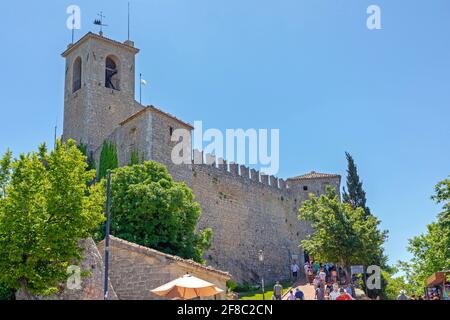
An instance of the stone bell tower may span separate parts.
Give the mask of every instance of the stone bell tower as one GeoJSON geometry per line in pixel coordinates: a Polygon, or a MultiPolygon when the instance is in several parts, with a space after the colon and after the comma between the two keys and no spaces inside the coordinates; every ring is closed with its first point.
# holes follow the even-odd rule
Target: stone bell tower
{"type": "Polygon", "coordinates": [[[122,43],[92,33],[88,33],[75,44],[70,45],[62,55],[66,59],[65,76],[64,107],[64,119],[63,140],[74,139],[78,143],[82,142],[88,146],[89,151],[94,152],[121,122],[133,114],[142,109],[141,105],[135,101],[135,56],[139,51],[130,40],[122,43]]]}

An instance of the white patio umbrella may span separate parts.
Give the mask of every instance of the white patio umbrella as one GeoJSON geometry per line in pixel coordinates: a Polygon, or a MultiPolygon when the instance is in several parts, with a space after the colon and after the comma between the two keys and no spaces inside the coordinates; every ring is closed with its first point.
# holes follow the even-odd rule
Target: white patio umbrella
{"type": "Polygon", "coordinates": [[[151,292],[159,296],[170,298],[179,298],[187,300],[199,297],[206,297],[213,296],[220,293],[224,291],[213,284],[203,280],[195,277],[189,274],[187,274],[155,289],[151,290],[151,292]]]}

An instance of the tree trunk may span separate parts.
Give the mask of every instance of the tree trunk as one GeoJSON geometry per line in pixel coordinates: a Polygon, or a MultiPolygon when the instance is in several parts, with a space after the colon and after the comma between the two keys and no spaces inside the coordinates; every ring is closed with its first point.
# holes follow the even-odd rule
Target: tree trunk
{"type": "Polygon", "coordinates": [[[26,299],[27,300],[34,300],[32,294],[29,292],[28,287],[28,283],[27,279],[24,278],[20,280],[21,289],[20,289],[22,294],[26,299]]]}

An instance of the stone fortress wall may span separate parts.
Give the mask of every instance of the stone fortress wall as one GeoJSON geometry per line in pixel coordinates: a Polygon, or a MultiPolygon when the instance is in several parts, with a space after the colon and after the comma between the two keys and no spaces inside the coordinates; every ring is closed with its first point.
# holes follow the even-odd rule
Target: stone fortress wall
{"type": "Polygon", "coordinates": [[[231,272],[233,279],[239,282],[258,282],[263,275],[267,282],[290,278],[290,263],[295,259],[299,264],[304,262],[303,250],[299,247],[300,241],[306,238],[312,231],[308,223],[298,221],[298,209],[310,192],[324,194],[327,184],[339,189],[341,177],[334,175],[323,175],[319,178],[310,179],[309,176],[295,180],[285,180],[262,174],[257,170],[233,163],[228,164],[220,158],[215,161],[215,157],[195,150],[193,156],[196,160],[192,167],[192,188],[203,211],[197,228],[212,228],[214,232],[212,247],[205,255],[208,264],[231,272]],[[264,262],[260,262],[258,258],[260,249],[264,251],[264,262]],[[205,164],[199,164],[198,159],[203,159],[205,164]]]}
{"type": "Polygon", "coordinates": [[[197,229],[212,228],[213,232],[212,248],[204,255],[208,265],[228,271],[233,275],[233,279],[239,282],[257,282],[263,274],[268,282],[289,278],[289,266],[293,259],[300,263],[304,262],[303,253],[298,244],[312,231],[308,224],[298,221],[298,209],[310,192],[319,195],[324,193],[327,185],[333,185],[338,191],[340,187],[340,177],[336,175],[308,175],[302,178],[285,180],[265,175],[254,169],[233,163],[228,164],[225,160],[194,150],[192,154],[192,164],[174,165],[171,160],[171,152],[175,143],[170,140],[170,128],[174,129],[182,127],[177,120],[148,108],[148,112],[123,123],[108,139],[117,144],[120,165],[126,165],[130,162],[131,148],[137,150],[145,159],[159,162],[165,165],[176,181],[182,181],[192,188],[198,202],[201,206],[202,212],[197,229]],[[265,260],[264,264],[258,261],[259,250],[264,250],[265,260]]]}
{"type": "Polygon", "coordinates": [[[129,164],[133,150],[138,152],[140,158],[159,162],[165,165],[176,181],[183,181],[192,188],[202,209],[202,214],[198,224],[199,229],[210,227],[214,233],[211,249],[204,256],[209,265],[230,272],[235,280],[241,282],[257,282],[263,274],[267,281],[289,278],[289,266],[293,259],[303,263],[303,252],[298,244],[311,232],[310,226],[297,220],[298,209],[311,191],[317,195],[324,193],[328,184],[340,190],[340,175],[312,173],[285,180],[263,174],[248,167],[232,163],[228,164],[222,159],[195,150],[192,154],[192,164],[175,165],[171,159],[172,149],[178,143],[171,140],[172,132],[177,129],[193,130],[191,125],[153,106],[143,106],[134,100],[135,55],[138,51],[131,42],[120,43],[94,34],[89,33],[62,53],[66,60],[66,72],[63,140],[72,139],[86,144],[98,162],[103,141],[110,140],[117,145],[120,166],[129,164]],[[119,69],[120,91],[105,87],[105,61],[107,57],[114,57],[119,69]],[[74,61],[79,58],[82,62],[81,88],[73,90],[74,61]],[[264,250],[264,263],[258,261],[259,250],[264,250]]]}

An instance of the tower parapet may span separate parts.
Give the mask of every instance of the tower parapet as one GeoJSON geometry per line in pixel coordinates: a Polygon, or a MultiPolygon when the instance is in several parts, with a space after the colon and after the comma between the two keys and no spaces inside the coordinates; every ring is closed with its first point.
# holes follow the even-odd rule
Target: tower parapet
{"type": "Polygon", "coordinates": [[[341,176],[336,174],[319,173],[314,171],[312,172],[302,175],[296,177],[288,178],[287,183],[291,192],[295,193],[301,196],[301,199],[307,199],[309,194],[312,193],[317,196],[325,193],[328,186],[334,187],[339,195],[340,188],[341,176]]]}
{"type": "Polygon", "coordinates": [[[142,109],[143,107],[135,101],[135,55],[140,51],[129,43],[121,43],[92,33],[88,33],[74,44],[69,46],[62,54],[66,61],[64,101],[64,123],[63,140],[73,139],[80,143],[85,143],[90,151],[95,151],[123,120],[142,109]]]}

